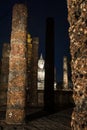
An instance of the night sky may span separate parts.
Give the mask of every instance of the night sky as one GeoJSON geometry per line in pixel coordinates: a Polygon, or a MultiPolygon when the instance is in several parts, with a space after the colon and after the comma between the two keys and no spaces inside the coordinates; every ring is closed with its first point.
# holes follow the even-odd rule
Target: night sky
{"type": "Polygon", "coordinates": [[[47,17],[53,17],[55,22],[55,64],[57,71],[57,81],[61,81],[62,79],[63,72],[62,69],[63,60],[63,56],[67,55],[69,60],[70,59],[69,44],[68,30],[69,24],[67,20],[67,5],[66,0],[0,0],[0,59],[1,57],[1,52],[3,43],[10,43],[11,29],[12,10],[13,5],[16,3],[23,2],[27,4],[28,10],[28,29],[27,27],[28,32],[32,35],[32,37],[36,36],[39,37],[40,40],[39,53],[40,56],[40,53],[43,53],[43,57],[45,57],[45,44],[46,38],[45,40],[46,32],[46,21],[47,17]]]}

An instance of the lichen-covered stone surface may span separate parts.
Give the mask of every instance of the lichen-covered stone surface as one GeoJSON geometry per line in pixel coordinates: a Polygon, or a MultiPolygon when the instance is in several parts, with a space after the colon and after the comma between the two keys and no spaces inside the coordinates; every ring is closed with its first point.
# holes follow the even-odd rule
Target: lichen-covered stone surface
{"type": "Polygon", "coordinates": [[[2,56],[1,62],[2,62],[1,66],[1,70],[0,83],[0,113],[1,115],[3,111],[5,114],[6,110],[7,100],[7,95],[8,81],[9,67],[9,60],[10,46],[8,43],[4,43],[3,45],[2,56]]]}
{"type": "Polygon", "coordinates": [[[74,85],[73,92],[73,96],[76,107],[75,107],[73,112],[72,115],[72,123],[71,121],[72,130],[87,130],[87,0],[67,0],[68,8],[68,20],[70,24],[69,30],[70,42],[70,48],[72,59],[71,63],[72,73],[72,80],[74,85]]]}
{"type": "Polygon", "coordinates": [[[25,114],[25,99],[26,95],[25,91],[26,85],[26,37],[27,31],[26,33],[27,21],[27,9],[25,5],[21,4],[15,4],[13,8],[12,24],[11,41],[11,48],[9,62],[9,77],[8,84],[7,101],[7,105],[6,118],[6,122],[9,124],[19,124],[24,122],[25,114]]]}

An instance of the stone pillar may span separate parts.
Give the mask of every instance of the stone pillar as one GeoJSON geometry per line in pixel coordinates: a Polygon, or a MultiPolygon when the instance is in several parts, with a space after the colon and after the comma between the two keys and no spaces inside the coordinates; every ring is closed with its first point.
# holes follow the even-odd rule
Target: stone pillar
{"type": "Polygon", "coordinates": [[[0,83],[0,115],[1,113],[4,117],[5,119],[5,115],[7,103],[7,95],[8,81],[9,67],[9,57],[10,49],[10,45],[6,43],[4,43],[3,46],[2,56],[2,60],[0,61],[2,61],[1,68],[0,83]]]}
{"type": "Polygon", "coordinates": [[[68,69],[67,58],[68,57],[64,56],[63,63],[63,89],[68,89],[68,69]]]}
{"type": "Polygon", "coordinates": [[[26,50],[26,36],[27,18],[27,9],[25,5],[21,4],[15,4],[13,8],[12,26],[11,39],[11,49],[9,61],[9,77],[8,84],[7,101],[7,105],[6,118],[6,122],[9,124],[20,124],[24,122],[25,114],[25,95],[26,77],[26,56],[25,58],[26,50]]]}
{"type": "Polygon", "coordinates": [[[46,25],[46,47],[45,52],[46,50],[45,59],[45,83],[44,98],[44,107],[46,111],[50,112],[54,111],[54,19],[52,18],[47,18],[46,25]]]}
{"type": "MultiPolygon", "coordinates": [[[[26,92],[26,97],[27,97],[27,105],[29,105],[29,102],[30,102],[30,96],[31,96],[31,93],[32,91],[31,91],[31,88],[32,88],[32,39],[30,34],[27,35],[27,89],[26,90],[27,92],[26,92]]],[[[28,107],[28,106],[27,106],[28,107]]]]}
{"type": "Polygon", "coordinates": [[[87,130],[87,0],[68,0],[68,20],[70,24],[69,30],[70,42],[70,48],[72,59],[71,63],[72,73],[72,79],[74,87],[73,90],[73,96],[75,104],[75,107],[72,116],[72,123],[71,121],[72,130],[87,130]]]}
{"type": "Polygon", "coordinates": [[[30,99],[30,106],[37,106],[38,101],[37,88],[37,77],[38,63],[38,50],[39,42],[39,38],[38,37],[34,37],[32,40],[32,85],[30,99]]]}

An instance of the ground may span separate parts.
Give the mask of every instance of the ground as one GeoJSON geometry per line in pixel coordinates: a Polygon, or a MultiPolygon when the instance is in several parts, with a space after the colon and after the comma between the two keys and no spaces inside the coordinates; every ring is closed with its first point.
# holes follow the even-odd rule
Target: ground
{"type": "Polygon", "coordinates": [[[0,126],[0,130],[71,130],[71,128],[70,124],[71,120],[72,108],[68,109],[67,109],[60,111],[58,111],[52,114],[48,114],[43,111],[38,111],[40,110],[35,111],[35,114],[33,110],[30,111],[30,115],[29,113],[26,118],[26,123],[25,123],[21,125],[8,125],[2,121],[1,120],[0,126]]]}

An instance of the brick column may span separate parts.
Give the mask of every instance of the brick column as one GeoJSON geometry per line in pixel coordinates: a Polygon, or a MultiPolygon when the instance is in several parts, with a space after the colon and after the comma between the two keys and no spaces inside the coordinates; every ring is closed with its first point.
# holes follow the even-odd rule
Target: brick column
{"type": "Polygon", "coordinates": [[[68,84],[68,69],[67,58],[68,57],[64,56],[63,61],[63,89],[69,89],[68,84]]]}
{"type": "Polygon", "coordinates": [[[28,34],[27,37],[27,91],[26,89],[27,93],[26,95],[27,99],[27,105],[29,105],[31,94],[32,90],[31,92],[32,84],[32,39],[30,34],[28,34]]]}
{"type": "Polygon", "coordinates": [[[38,62],[38,50],[39,42],[39,38],[38,37],[34,37],[32,40],[32,71],[31,69],[32,73],[32,85],[30,99],[30,106],[37,106],[38,99],[37,90],[37,76],[38,62]]]}
{"type": "Polygon", "coordinates": [[[69,29],[70,43],[70,48],[72,59],[71,63],[72,73],[72,79],[74,87],[73,90],[73,96],[75,104],[76,105],[73,112],[72,117],[72,123],[71,121],[72,130],[86,130],[87,128],[87,1],[85,0],[68,0],[68,18],[70,25],[69,29]]]}
{"type": "Polygon", "coordinates": [[[12,25],[11,42],[11,49],[9,61],[9,78],[8,85],[7,102],[6,120],[6,122],[9,124],[20,124],[24,122],[25,114],[25,95],[26,77],[26,59],[25,55],[26,51],[26,36],[27,18],[27,9],[25,5],[21,4],[16,4],[15,6],[14,4],[13,10],[12,25]]]}
{"type": "Polygon", "coordinates": [[[2,58],[1,62],[2,60],[1,69],[0,84],[0,114],[1,114],[5,117],[6,108],[7,104],[7,95],[8,81],[9,67],[9,57],[10,49],[10,45],[6,43],[4,43],[3,45],[2,58]]]}

